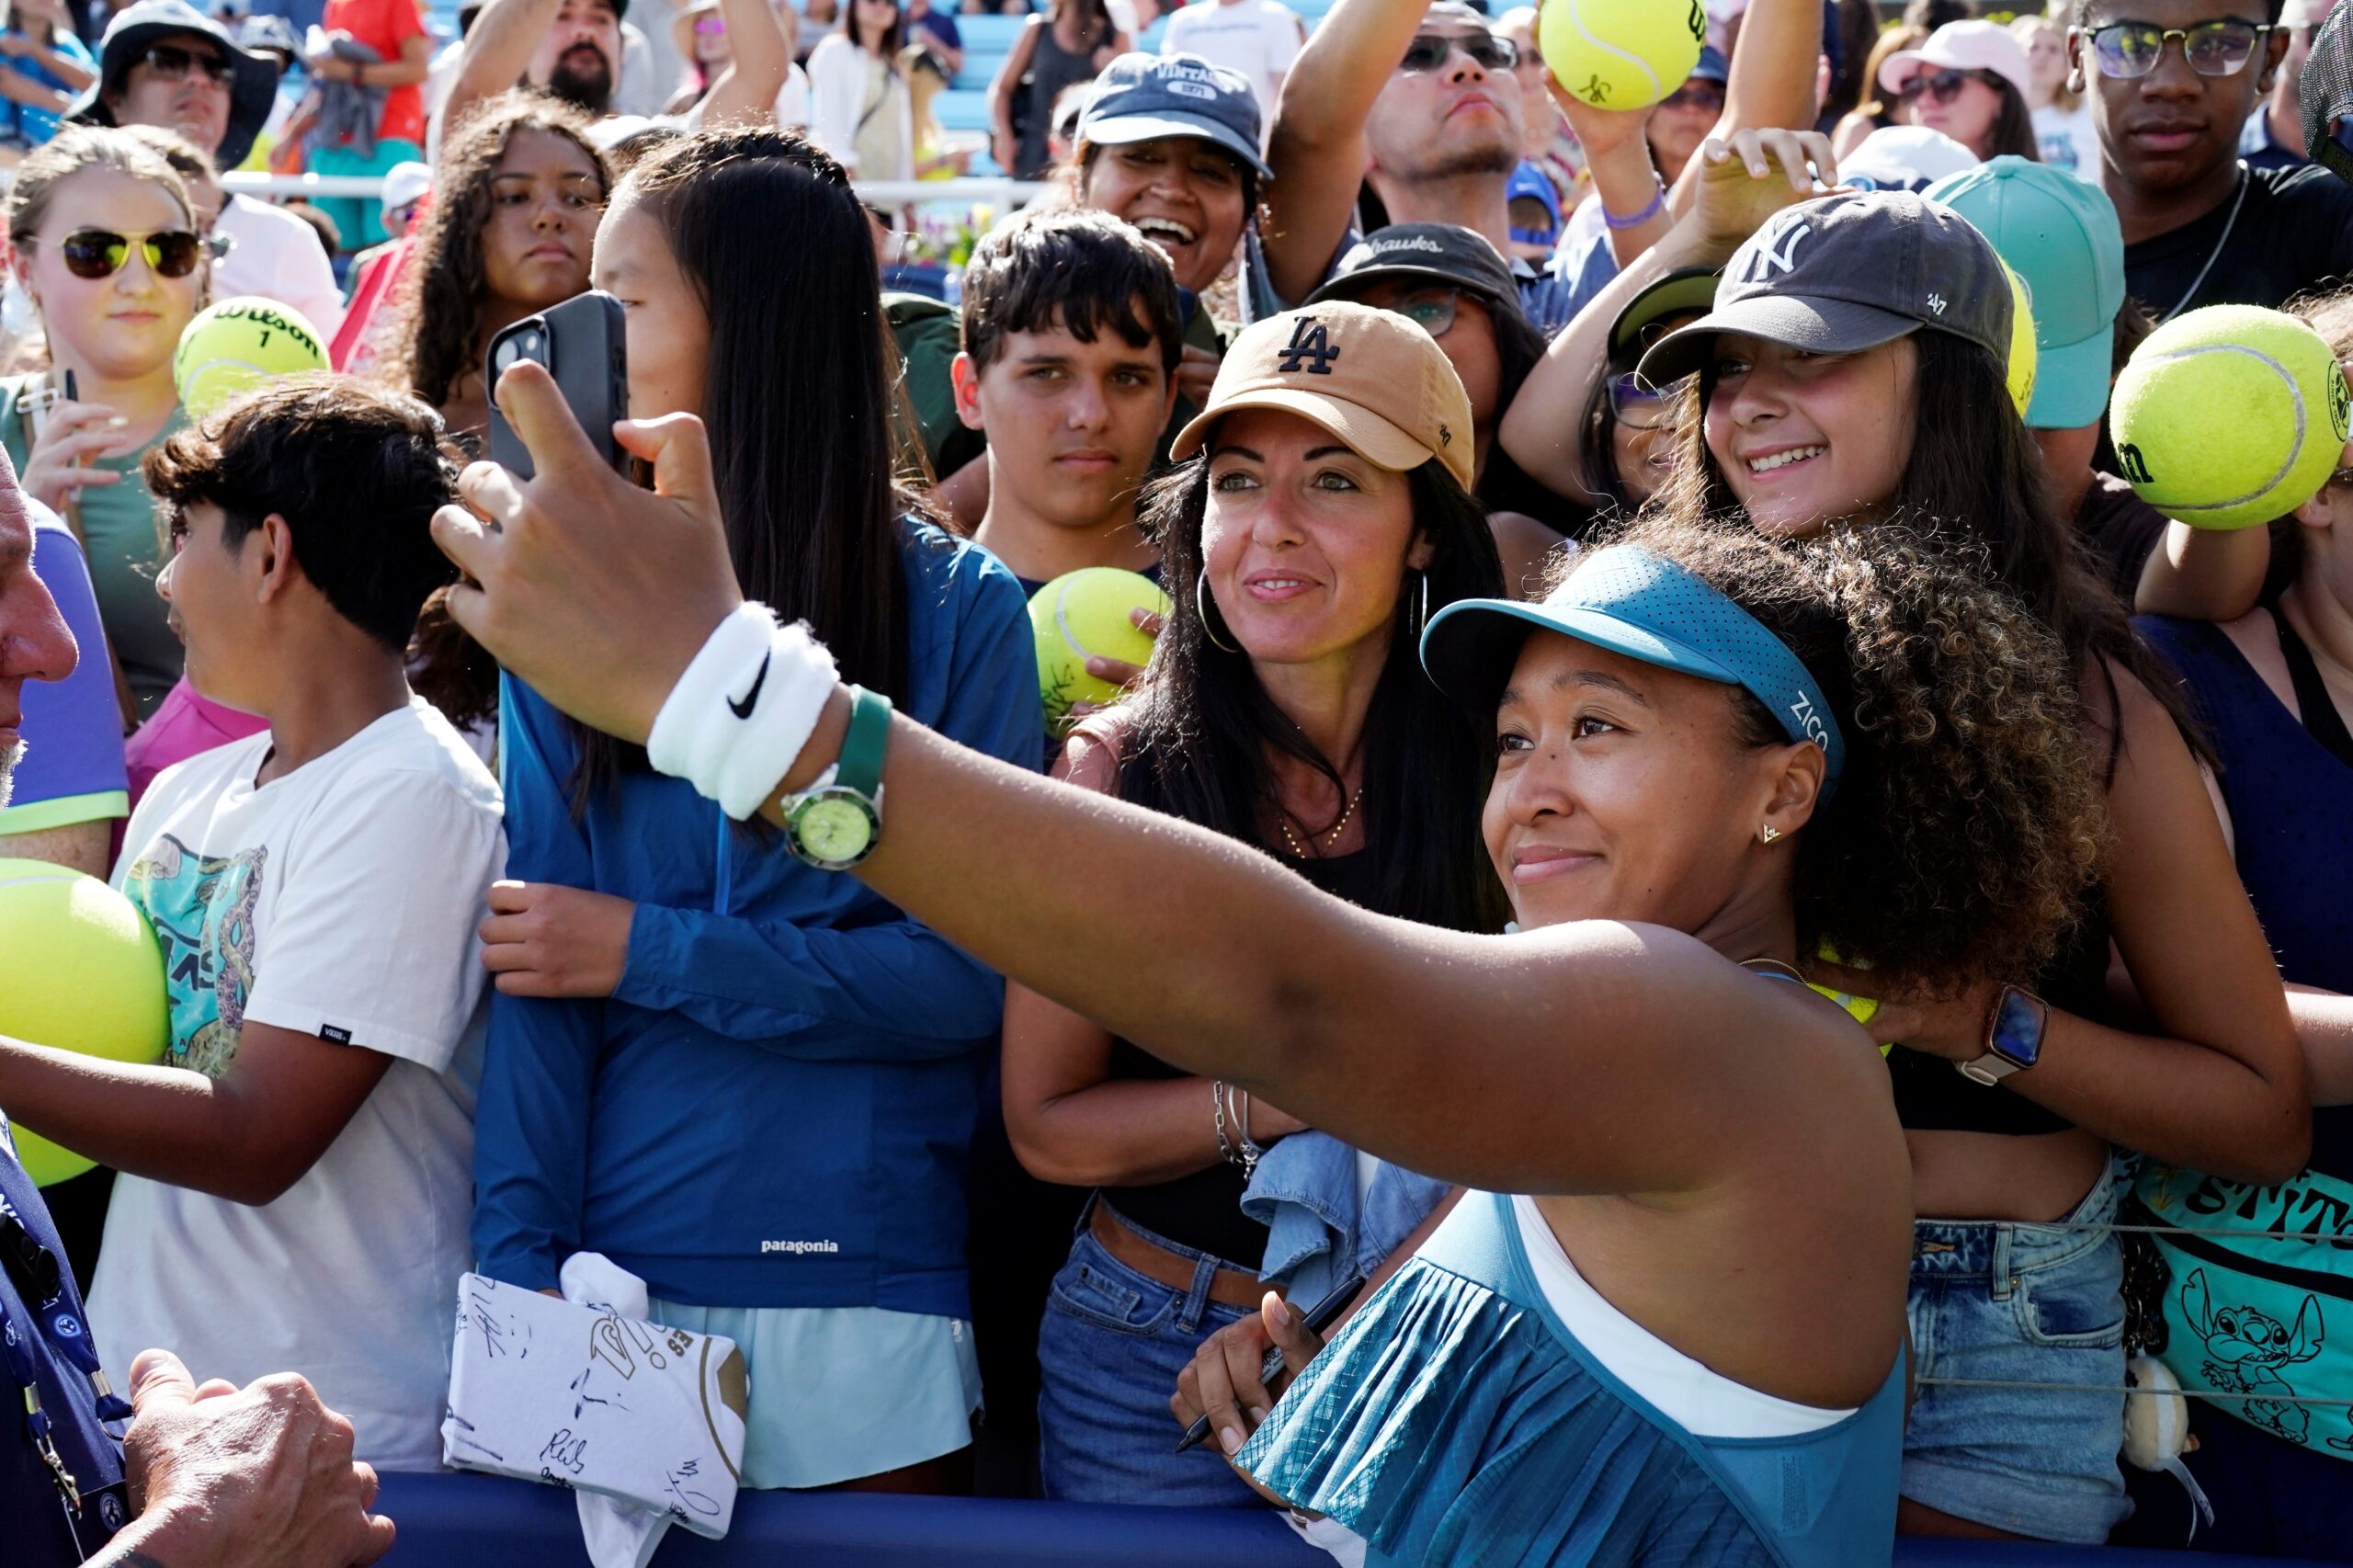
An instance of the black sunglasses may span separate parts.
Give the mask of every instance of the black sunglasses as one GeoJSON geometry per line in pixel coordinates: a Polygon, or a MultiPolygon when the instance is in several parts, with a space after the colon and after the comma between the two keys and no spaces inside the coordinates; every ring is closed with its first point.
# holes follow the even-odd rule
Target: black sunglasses
{"type": "Polygon", "coordinates": [[[1419,34],[1411,40],[1399,66],[1407,73],[1427,73],[1443,69],[1458,48],[1485,71],[1509,70],[1518,63],[1519,52],[1516,42],[1482,32],[1457,35],[1419,34]]]}
{"type": "Polygon", "coordinates": [[[1723,86],[1711,81],[1691,79],[1661,100],[1659,107],[1668,108],[1699,108],[1721,112],[1726,102],[1723,86]]]}
{"type": "Polygon", "coordinates": [[[186,77],[192,69],[199,69],[216,85],[225,87],[233,83],[235,66],[224,56],[208,51],[202,52],[170,44],[155,44],[148,47],[140,58],[156,75],[176,82],[186,77]]]}
{"type": "Polygon", "coordinates": [[[134,244],[139,245],[149,267],[161,278],[182,278],[195,270],[205,244],[196,233],[186,230],[169,230],[131,236],[102,229],[89,228],[72,231],[57,243],[58,253],[69,271],[79,278],[97,281],[112,276],[125,265],[134,244]]]}
{"type": "Polygon", "coordinates": [[[1925,96],[1940,105],[1949,105],[1957,98],[1968,82],[1978,77],[1980,74],[1971,71],[1949,67],[1931,72],[1917,72],[1898,89],[1898,102],[1912,102],[1925,96]]]}

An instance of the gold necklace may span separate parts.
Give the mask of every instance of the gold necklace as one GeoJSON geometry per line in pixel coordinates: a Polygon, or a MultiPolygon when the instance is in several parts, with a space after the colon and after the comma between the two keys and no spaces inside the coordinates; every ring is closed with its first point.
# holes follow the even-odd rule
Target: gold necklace
{"type": "MultiPolygon", "coordinates": [[[[1293,858],[1303,859],[1313,858],[1310,851],[1293,833],[1290,812],[1279,806],[1279,825],[1293,858]]],[[[1361,799],[1363,788],[1361,783],[1347,802],[1338,819],[1324,835],[1326,848],[1336,843],[1350,819],[1357,803],[1361,799]]]]}

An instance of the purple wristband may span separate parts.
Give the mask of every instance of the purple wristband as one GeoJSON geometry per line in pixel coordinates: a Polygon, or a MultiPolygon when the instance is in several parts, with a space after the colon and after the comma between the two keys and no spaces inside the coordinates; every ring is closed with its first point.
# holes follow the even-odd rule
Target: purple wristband
{"type": "Polygon", "coordinates": [[[1648,222],[1663,210],[1666,201],[1667,190],[1663,179],[1654,176],[1655,188],[1653,199],[1641,210],[1631,215],[1621,217],[1609,211],[1605,201],[1602,205],[1602,216],[1608,228],[1616,232],[1635,228],[1648,222]]]}

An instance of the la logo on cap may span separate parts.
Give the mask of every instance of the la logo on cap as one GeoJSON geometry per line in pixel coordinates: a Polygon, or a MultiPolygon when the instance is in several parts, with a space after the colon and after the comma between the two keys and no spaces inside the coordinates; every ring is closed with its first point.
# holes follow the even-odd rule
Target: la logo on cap
{"type": "Polygon", "coordinates": [[[1298,373],[1303,369],[1308,374],[1331,375],[1331,363],[1339,357],[1341,350],[1331,343],[1327,328],[1316,318],[1302,316],[1295,324],[1293,335],[1285,348],[1279,368],[1283,373],[1298,373]]]}

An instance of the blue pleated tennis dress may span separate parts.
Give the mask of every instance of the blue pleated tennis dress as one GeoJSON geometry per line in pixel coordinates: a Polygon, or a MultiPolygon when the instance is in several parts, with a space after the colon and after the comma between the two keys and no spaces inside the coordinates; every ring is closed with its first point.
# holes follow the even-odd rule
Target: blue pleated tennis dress
{"type": "MultiPolygon", "coordinates": [[[[1509,1197],[1469,1193],[1412,1261],[1316,1357],[1240,1454],[1240,1466],[1299,1509],[1334,1519],[1367,1541],[1367,1564],[1549,1565],[1871,1568],[1892,1558],[1904,1392],[1901,1358],[1868,1403],[1813,1430],[1786,1437],[1696,1437],[1628,1386],[1570,1331],[1549,1301],[1509,1197]]],[[[1688,1362],[1694,1375],[1756,1400],[1766,1400],[1688,1362]]]]}

